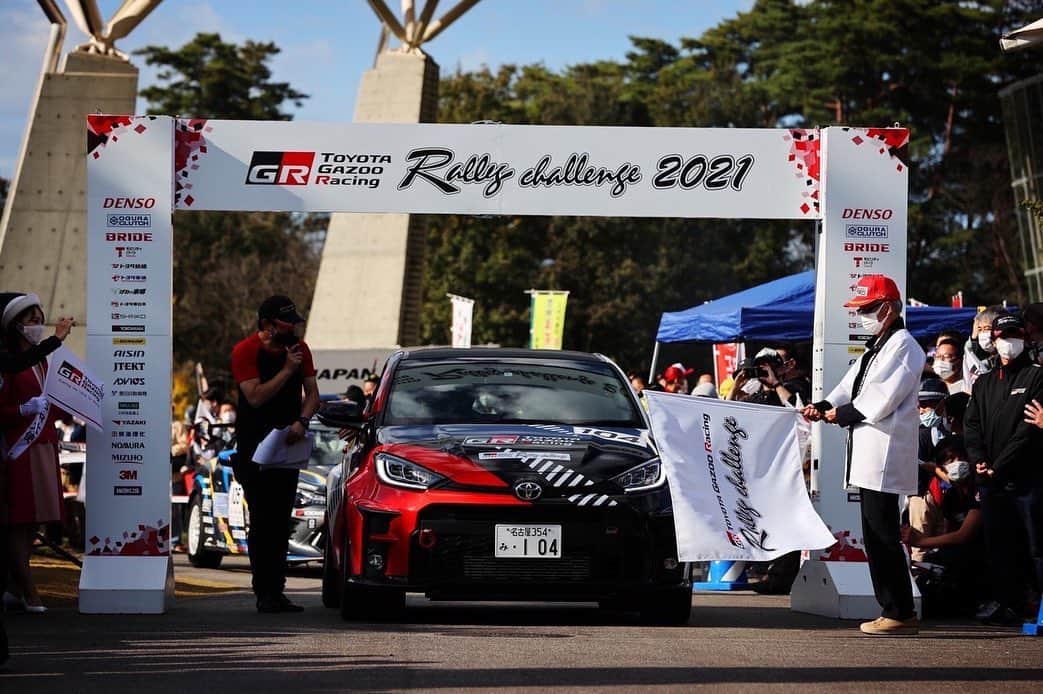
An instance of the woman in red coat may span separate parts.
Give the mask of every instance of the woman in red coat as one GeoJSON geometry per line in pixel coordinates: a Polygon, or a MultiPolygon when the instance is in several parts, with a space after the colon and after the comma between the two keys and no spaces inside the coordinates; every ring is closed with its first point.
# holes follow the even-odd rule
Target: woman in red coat
{"type": "MultiPolygon", "coordinates": [[[[0,374],[0,421],[6,489],[6,518],[9,545],[8,549],[12,595],[4,594],[5,603],[20,602],[27,611],[45,612],[31,574],[29,560],[36,531],[40,523],[63,520],[63,506],[55,420],[64,412],[49,404],[42,392],[47,370],[46,361],[20,371],[0,374]]],[[[4,343],[11,353],[24,353],[43,340],[44,318],[38,297],[34,294],[16,296],[3,307],[0,322],[4,343]]]]}

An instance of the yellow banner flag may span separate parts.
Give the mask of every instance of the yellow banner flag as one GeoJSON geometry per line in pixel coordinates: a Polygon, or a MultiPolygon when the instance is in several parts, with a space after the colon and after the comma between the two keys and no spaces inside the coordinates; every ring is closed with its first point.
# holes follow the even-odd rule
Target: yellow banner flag
{"type": "Polygon", "coordinates": [[[531,308],[530,349],[561,349],[563,341],[563,332],[568,291],[547,291],[531,290],[531,308]]]}

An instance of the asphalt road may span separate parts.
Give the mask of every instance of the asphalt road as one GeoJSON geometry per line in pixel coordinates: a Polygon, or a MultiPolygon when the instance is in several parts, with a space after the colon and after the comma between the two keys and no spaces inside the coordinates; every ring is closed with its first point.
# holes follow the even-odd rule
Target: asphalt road
{"type": "MultiPolygon", "coordinates": [[[[294,570],[287,592],[308,609],[300,615],[261,615],[254,612],[252,596],[244,590],[180,600],[168,614],[148,616],[85,616],[70,608],[56,608],[43,615],[6,615],[13,659],[0,670],[0,692],[63,693],[278,691],[290,694],[352,690],[379,691],[430,690],[614,690],[810,691],[1043,691],[1043,639],[1020,636],[1014,629],[994,629],[958,622],[930,622],[917,638],[861,637],[855,624],[790,612],[787,598],[746,593],[695,595],[691,624],[682,628],[644,627],[632,615],[604,612],[586,604],[436,603],[411,595],[405,620],[391,624],[343,623],[336,611],[321,607],[317,569],[294,570]]],[[[250,576],[242,560],[228,561],[228,569],[203,571],[187,568],[179,556],[177,570],[183,576],[245,588],[250,576]]]]}

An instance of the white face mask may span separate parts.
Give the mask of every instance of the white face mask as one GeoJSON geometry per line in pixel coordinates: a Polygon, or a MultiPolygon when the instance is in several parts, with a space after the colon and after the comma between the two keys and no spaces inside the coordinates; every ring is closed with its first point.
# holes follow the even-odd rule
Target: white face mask
{"type": "Polygon", "coordinates": [[[875,314],[859,314],[863,330],[871,335],[875,336],[879,334],[883,327],[883,321],[879,318],[880,308],[875,314]]]}
{"type": "Polygon", "coordinates": [[[951,362],[936,359],[933,364],[933,370],[941,379],[946,379],[953,375],[955,371],[955,365],[951,362]]]}
{"type": "Polygon", "coordinates": [[[1024,351],[1024,340],[1020,338],[998,338],[995,342],[996,351],[1002,359],[1012,360],[1019,356],[1024,351]]]}
{"type": "Polygon", "coordinates": [[[236,413],[228,411],[221,414],[220,418],[222,422],[228,424],[234,424],[236,420],[236,413]]]}
{"type": "Polygon", "coordinates": [[[991,337],[991,332],[988,331],[984,332],[979,332],[978,337],[978,344],[983,350],[989,353],[996,353],[996,348],[991,337]]]}
{"type": "Polygon", "coordinates": [[[762,387],[760,380],[756,379],[749,380],[741,386],[741,390],[747,394],[752,395],[760,391],[762,387]]]}
{"type": "Polygon", "coordinates": [[[28,342],[34,345],[38,344],[43,340],[46,329],[46,326],[42,325],[21,325],[20,328],[22,334],[28,342]]]}

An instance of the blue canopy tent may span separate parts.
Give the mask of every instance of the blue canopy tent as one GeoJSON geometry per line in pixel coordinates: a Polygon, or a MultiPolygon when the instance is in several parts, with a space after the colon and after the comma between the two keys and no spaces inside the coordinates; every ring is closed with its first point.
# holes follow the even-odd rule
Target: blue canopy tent
{"type": "MultiPolygon", "coordinates": [[[[663,313],[656,338],[656,349],[653,355],[652,373],[654,374],[660,343],[694,342],[699,343],[720,343],[754,341],[811,341],[813,333],[815,290],[815,271],[808,271],[756,286],[722,298],[680,311],[663,313]]],[[[906,321],[908,329],[918,339],[927,339],[946,329],[968,331],[977,312],[975,308],[953,308],[937,306],[906,307],[906,321]]]]}

